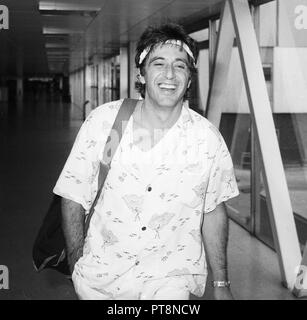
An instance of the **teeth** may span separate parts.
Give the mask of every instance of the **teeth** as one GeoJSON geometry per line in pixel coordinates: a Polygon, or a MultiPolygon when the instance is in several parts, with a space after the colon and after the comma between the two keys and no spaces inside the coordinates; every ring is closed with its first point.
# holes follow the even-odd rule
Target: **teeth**
{"type": "Polygon", "coordinates": [[[176,89],[176,86],[175,85],[167,84],[161,84],[158,86],[162,89],[176,89]]]}

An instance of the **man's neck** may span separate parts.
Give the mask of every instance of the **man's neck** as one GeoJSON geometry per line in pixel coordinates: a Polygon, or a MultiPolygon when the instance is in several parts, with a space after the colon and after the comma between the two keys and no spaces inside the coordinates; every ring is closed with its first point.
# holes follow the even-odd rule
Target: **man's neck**
{"type": "Polygon", "coordinates": [[[150,100],[145,98],[141,108],[141,120],[143,125],[149,129],[167,129],[174,125],[178,119],[181,113],[183,102],[179,102],[176,106],[172,107],[163,107],[153,104],[150,100]]]}

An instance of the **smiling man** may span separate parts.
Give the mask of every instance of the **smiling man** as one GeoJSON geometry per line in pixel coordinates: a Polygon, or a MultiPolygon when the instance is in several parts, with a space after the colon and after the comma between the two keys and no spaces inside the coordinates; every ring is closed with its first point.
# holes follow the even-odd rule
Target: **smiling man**
{"type": "Polygon", "coordinates": [[[89,209],[97,191],[97,174],[107,136],[105,128],[110,128],[123,100],[108,103],[95,109],[82,126],[70,155],[53,191],[63,197],[63,225],[72,277],[76,292],[80,299],[189,299],[191,293],[200,297],[204,294],[207,277],[207,260],[212,270],[214,293],[215,299],[232,299],[227,270],[227,253],[228,219],[223,202],[238,194],[231,158],[224,141],[218,130],[203,117],[189,109],[186,98],[192,75],[196,71],[197,49],[195,42],[177,24],[167,24],[157,28],[148,27],[139,40],[135,60],[139,71],[138,88],[143,99],[139,100],[114,157],[100,197],[96,205],[87,235],[84,235],[84,215],[89,209]]]}

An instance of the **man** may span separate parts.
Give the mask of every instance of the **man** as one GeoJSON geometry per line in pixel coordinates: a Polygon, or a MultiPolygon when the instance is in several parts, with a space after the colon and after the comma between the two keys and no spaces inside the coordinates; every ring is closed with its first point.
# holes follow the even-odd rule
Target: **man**
{"type": "Polygon", "coordinates": [[[63,197],[63,225],[73,282],[78,296],[82,299],[189,299],[189,293],[202,297],[205,288],[207,275],[206,255],[212,270],[215,299],[232,299],[228,281],[226,251],[228,232],[228,221],[223,202],[238,194],[231,158],[221,134],[204,118],[188,108],[186,94],[196,67],[197,51],[196,45],[179,25],[169,24],[157,28],[148,28],[139,40],[136,56],[136,65],[140,71],[138,87],[143,98],[139,100],[114,157],[99,200],[96,205],[87,235],[84,234],[84,215],[89,209],[97,191],[97,173],[108,134],[122,101],[111,102],[97,108],[91,113],[81,128],[71,153],[53,191],[63,197]]]}

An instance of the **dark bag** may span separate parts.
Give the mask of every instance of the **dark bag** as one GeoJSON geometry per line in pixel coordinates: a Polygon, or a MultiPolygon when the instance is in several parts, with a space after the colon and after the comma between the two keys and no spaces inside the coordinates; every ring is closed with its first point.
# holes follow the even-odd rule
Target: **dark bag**
{"type": "MultiPolygon", "coordinates": [[[[62,221],[61,196],[54,195],[53,199],[36,238],[33,247],[32,254],[34,267],[38,272],[46,268],[56,269],[58,271],[66,275],[71,275],[67,259],[65,244],[65,240],[62,228],[62,221]]],[[[115,130],[120,138],[111,140],[111,133],[109,136],[103,154],[103,163],[100,163],[98,182],[99,185],[97,194],[86,218],[85,227],[85,235],[87,232],[90,221],[97,201],[101,193],[105,179],[108,173],[113,156],[120,142],[128,121],[136,106],[138,100],[130,99],[125,99],[122,104],[117,115],[111,130],[115,130]]]]}

